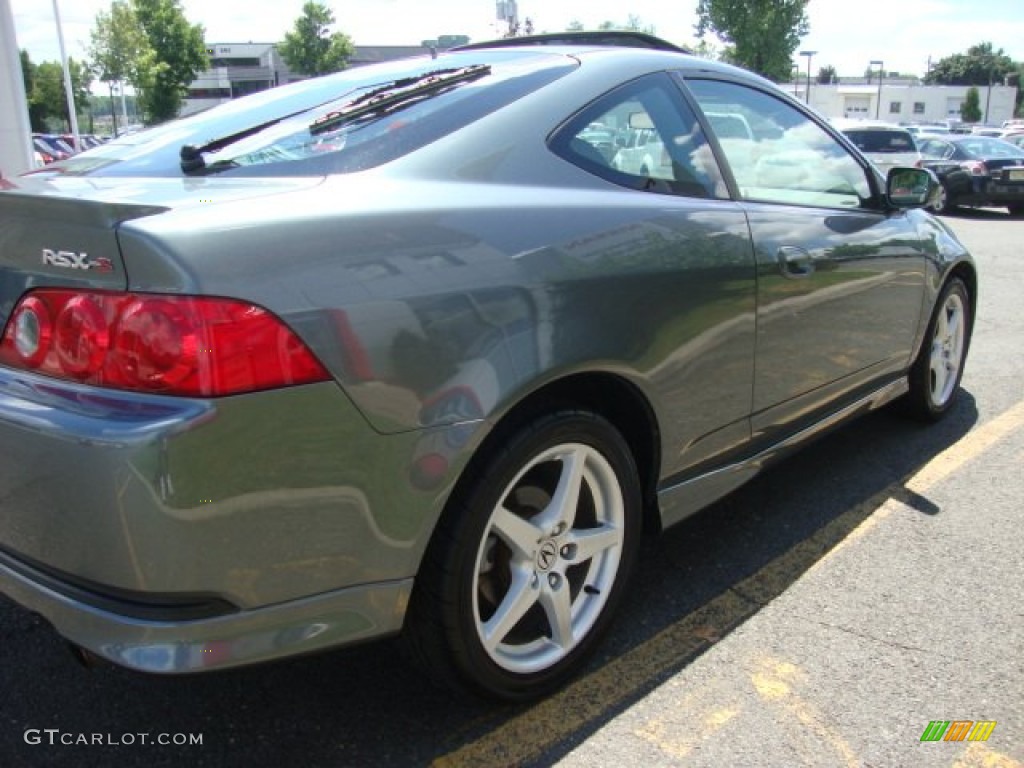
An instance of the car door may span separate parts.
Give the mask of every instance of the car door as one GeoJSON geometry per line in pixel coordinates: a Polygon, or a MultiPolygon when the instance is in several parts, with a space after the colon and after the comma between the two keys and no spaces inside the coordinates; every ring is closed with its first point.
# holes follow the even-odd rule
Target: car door
{"type": "MultiPolygon", "coordinates": [[[[598,265],[604,259],[622,260],[623,267],[615,281],[590,280],[593,287],[576,299],[561,298],[555,303],[580,302],[572,314],[584,317],[596,309],[617,319],[614,326],[601,331],[592,323],[578,334],[560,330],[557,357],[580,355],[595,343],[606,344],[610,335],[622,335],[621,346],[639,351],[635,366],[643,378],[658,418],[662,442],[662,480],[667,487],[706,466],[719,464],[748,444],[755,337],[755,266],[745,212],[730,196],[697,118],[673,78],[663,73],[644,76],[606,94],[575,115],[551,140],[552,149],[569,162],[609,183],[586,217],[608,231],[606,235],[589,235],[575,252],[599,250],[608,256],[587,255],[584,261],[598,265]],[[586,125],[595,122],[635,134],[638,141],[620,152],[657,152],[658,162],[637,163],[634,159],[608,163],[587,142],[586,125]],[[629,225],[623,227],[620,206],[629,213],[629,225]]],[[[569,208],[559,215],[566,220],[574,214],[569,208]]],[[[673,520],[676,513],[668,510],[665,519],[673,520]]]]}
{"type": "MultiPolygon", "coordinates": [[[[741,115],[751,127],[753,136],[717,136],[716,150],[729,172],[732,192],[746,211],[754,245],[757,274],[757,325],[752,427],[755,440],[774,443],[870,390],[904,374],[917,332],[924,294],[924,257],[914,219],[922,213],[889,210],[882,204],[880,177],[815,120],[774,90],[704,76],[686,79],[687,88],[704,113],[741,115]]],[[[706,121],[713,135],[715,121],[706,121]]]]}

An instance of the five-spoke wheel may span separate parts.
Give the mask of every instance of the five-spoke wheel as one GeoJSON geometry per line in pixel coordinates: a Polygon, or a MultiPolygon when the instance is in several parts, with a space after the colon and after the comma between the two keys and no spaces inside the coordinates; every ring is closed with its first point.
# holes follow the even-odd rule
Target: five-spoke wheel
{"type": "Polygon", "coordinates": [[[575,670],[603,632],[620,598],[636,551],[640,522],[640,492],[634,460],[622,436],[609,422],[592,412],[558,411],[525,426],[468,472],[466,486],[457,490],[442,519],[415,586],[405,635],[425,667],[443,682],[504,699],[521,700],[548,693],[575,670]]]}
{"type": "Polygon", "coordinates": [[[910,372],[910,391],[908,395],[908,403],[915,414],[930,420],[937,419],[949,409],[956,397],[963,371],[963,367],[971,337],[972,319],[970,296],[962,279],[953,278],[944,287],[930,322],[925,343],[910,372]]]}

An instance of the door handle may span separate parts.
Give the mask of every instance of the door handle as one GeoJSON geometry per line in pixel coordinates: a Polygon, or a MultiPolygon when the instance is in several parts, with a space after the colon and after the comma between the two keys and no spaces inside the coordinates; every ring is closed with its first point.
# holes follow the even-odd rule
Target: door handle
{"type": "Polygon", "coordinates": [[[810,277],[815,272],[814,260],[811,254],[803,248],[792,246],[781,246],[778,250],[776,256],[781,274],[785,277],[793,279],[800,279],[810,277]]]}

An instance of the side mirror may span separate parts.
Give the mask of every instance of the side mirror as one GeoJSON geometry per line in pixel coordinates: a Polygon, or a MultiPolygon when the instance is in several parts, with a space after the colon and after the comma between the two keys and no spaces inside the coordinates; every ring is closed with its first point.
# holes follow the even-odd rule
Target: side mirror
{"type": "Polygon", "coordinates": [[[889,170],[887,177],[886,194],[889,204],[897,208],[912,208],[923,207],[934,201],[933,197],[939,194],[940,186],[939,181],[933,172],[927,169],[897,167],[889,170]]]}

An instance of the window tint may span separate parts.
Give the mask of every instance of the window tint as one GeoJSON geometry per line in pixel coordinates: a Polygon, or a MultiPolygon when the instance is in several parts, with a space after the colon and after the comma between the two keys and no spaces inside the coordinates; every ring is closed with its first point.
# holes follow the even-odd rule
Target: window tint
{"type": "Polygon", "coordinates": [[[582,111],[555,135],[551,142],[553,151],[587,171],[622,186],[652,192],[706,198],[728,198],[727,188],[703,132],[676,85],[666,74],[643,77],[607,94],[582,111]]]}
{"type": "Polygon", "coordinates": [[[706,115],[737,183],[741,197],[746,200],[840,208],[858,207],[866,204],[873,195],[865,169],[847,150],[820,126],[782,100],[758,90],[730,83],[708,80],[688,80],[687,84],[706,115]],[[748,128],[747,133],[730,129],[719,133],[717,125],[722,123],[722,115],[732,116],[731,127],[741,120],[748,128]]]}

